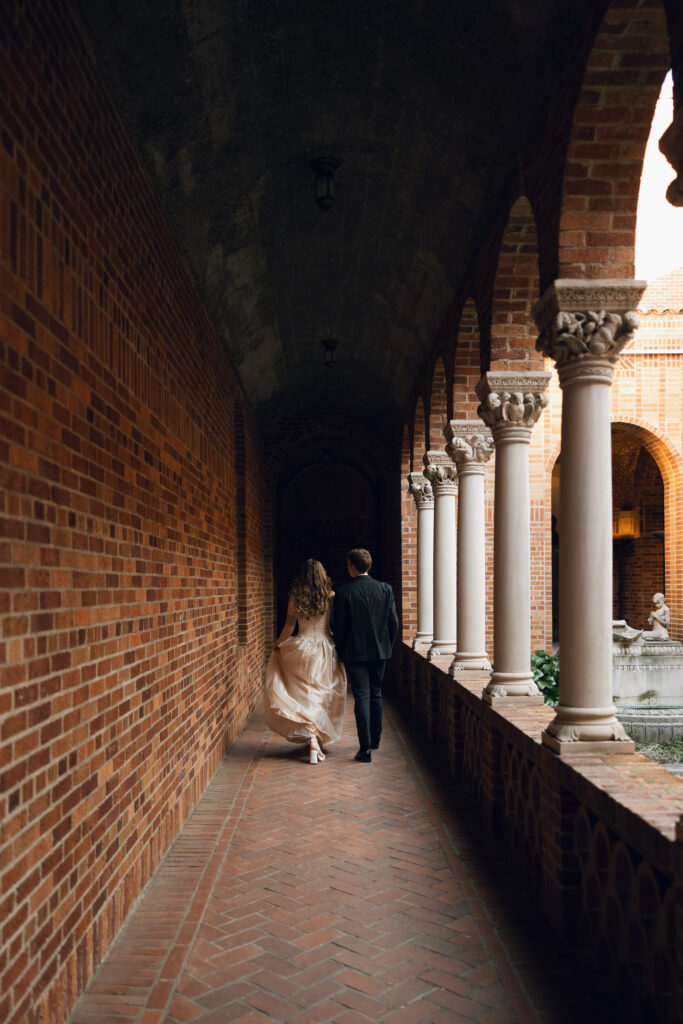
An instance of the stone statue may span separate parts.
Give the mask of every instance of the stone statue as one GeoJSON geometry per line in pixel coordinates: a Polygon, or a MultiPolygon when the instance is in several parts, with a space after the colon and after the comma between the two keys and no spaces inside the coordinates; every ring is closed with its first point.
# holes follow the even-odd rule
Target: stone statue
{"type": "Polygon", "coordinates": [[[670,625],[670,612],[665,603],[665,599],[664,595],[660,593],[656,593],[653,597],[654,608],[648,618],[648,622],[653,628],[642,632],[642,639],[646,641],[665,641],[669,640],[668,626],[670,625]]]}

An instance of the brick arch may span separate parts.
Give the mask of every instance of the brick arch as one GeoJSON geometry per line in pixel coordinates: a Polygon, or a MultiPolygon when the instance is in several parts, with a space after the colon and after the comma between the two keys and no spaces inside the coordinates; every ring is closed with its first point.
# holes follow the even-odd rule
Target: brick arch
{"type": "Polygon", "coordinates": [[[636,214],[643,159],[655,107],[664,76],[670,66],[668,37],[664,7],[652,0],[615,0],[607,10],[587,61],[582,85],[574,112],[563,177],[558,249],[558,276],[572,278],[630,278],[634,277],[636,214]]]}
{"type": "Polygon", "coordinates": [[[406,478],[409,472],[411,472],[413,467],[412,463],[413,457],[413,430],[414,424],[406,422],[403,427],[401,438],[401,472],[402,478],[406,478]]]}
{"type": "MultiPolygon", "coordinates": [[[[612,426],[623,425],[630,427],[654,460],[661,474],[664,487],[665,551],[665,591],[672,618],[671,636],[675,639],[683,639],[683,456],[671,439],[651,423],[639,417],[616,415],[611,418],[612,426]]],[[[546,468],[551,474],[562,449],[558,443],[546,463],[546,468]]]]}
{"type": "Polygon", "coordinates": [[[479,320],[476,305],[472,297],[468,297],[461,312],[457,334],[454,363],[452,397],[454,419],[475,419],[479,401],[475,389],[481,375],[480,366],[480,333],[479,320]]]}
{"type": "Polygon", "coordinates": [[[279,423],[265,438],[266,445],[265,462],[270,479],[276,482],[288,464],[300,461],[306,451],[320,450],[328,446],[345,450],[365,467],[365,473],[377,478],[381,476],[389,462],[392,446],[374,430],[366,419],[330,414],[326,416],[299,417],[279,423]]]}
{"type": "Polygon", "coordinates": [[[530,202],[526,196],[520,196],[511,207],[506,227],[501,238],[492,298],[489,366],[491,370],[537,370],[543,368],[543,358],[535,351],[536,331],[532,314],[532,309],[539,296],[538,248],[536,226],[530,202]]]}
{"type": "Polygon", "coordinates": [[[411,463],[413,471],[420,471],[423,467],[423,457],[429,447],[428,432],[428,419],[427,404],[423,395],[419,395],[416,401],[412,417],[412,458],[411,463]]]}
{"type": "Polygon", "coordinates": [[[664,486],[665,577],[665,591],[672,618],[671,636],[675,639],[683,639],[683,456],[669,438],[651,424],[639,417],[618,416],[612,419],[612,425],[621,424],[628,425],[640,439],[645,449],[653,458],[661,474],[664,486]]]}
{"type": "Polygon", "coordinates": [[[408,643],[417,630],[417,512],[415,502],[409,488],[408,475],[413,469],[412,455],[413,451],[413,441],[411,425],[407,423],[403,426],[401,448],[400,512],[401,518],[401,555],[400,570],[401,574],[400,613],[403,640],[408,643]]]}
{"type": "Polygon", "coordinates": [[[430,393],[428,435],[430,450],[440,449],[444,443],[443,430],[452,411],[452,401],[449,401],[449,386],[445,363],[443,358],[440,354],[436,360],[432,377],[430,393]]]}

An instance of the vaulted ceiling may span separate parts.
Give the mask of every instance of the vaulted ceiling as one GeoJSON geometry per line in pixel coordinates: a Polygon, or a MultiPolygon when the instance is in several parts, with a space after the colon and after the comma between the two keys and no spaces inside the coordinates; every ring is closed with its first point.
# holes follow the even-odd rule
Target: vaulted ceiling
{"type": "Polygon", "coordinates": [[[290,412],[328,409],[353,414],[369,410],[385,426],[400,424],[414,386],[468,272],[477,247],[517,171],[519,150],[546,127],[546,99],[566,55],[573,52],[590,0],[346,0],[339,4],[292,0],[74,0],[117,105],[141,153],[209,311],[259,419],[268,426],[290,412]],[[321,155],[339,158],[334,206],[325,212],[315,204],[311,159],[321,155]],[[334,369],[325,367],[322,339],[339,339],[334,369]]]}

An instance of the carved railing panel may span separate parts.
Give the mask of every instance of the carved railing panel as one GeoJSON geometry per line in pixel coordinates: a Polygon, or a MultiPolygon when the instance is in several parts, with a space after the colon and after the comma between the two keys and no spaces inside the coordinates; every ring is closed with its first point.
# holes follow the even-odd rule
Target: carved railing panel
{"type": "Polygon", "coordinates": [[[480,725],[480,717],[468,707],[464,706],[462,712],[463,754],[462,777],[464,785],[467,790],[477,802],[480,802],[481,794],[481,784],[480,725]]]}
{"type": "Polygon", "coordinates": [[[592,946],[599,969],[611,974],[625,991],[643,1019],[667,1021],[673,999],[676,973],[675,902],[675,886],[641,857],[635,849],[614,833],[585,805],[580,805],[575,820],[575,841],[581,876],[581,907],[579,921],[579,938],[584,944],[592,946]]]}
{"type": "Polygon", "coordinates": [[[519,752],[509,743],[504,743],[502,753],[502,770],[504,797],[504,834],[534,878],[540,881],[542,852],[541,803],[540,782],[537,765],[519,752]]]}

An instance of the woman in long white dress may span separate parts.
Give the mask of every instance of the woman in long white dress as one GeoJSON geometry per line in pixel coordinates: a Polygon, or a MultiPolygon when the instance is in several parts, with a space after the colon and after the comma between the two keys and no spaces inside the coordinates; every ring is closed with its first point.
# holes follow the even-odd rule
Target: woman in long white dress
{"type": "Polygon", "coordinates": [[[347,685],[346,672],[338,657],[331,634],[330,621],[334,594],[331,582],[320,562],[309,558],[302,565],[290,591],[286,622],[274,645],[267,667],[264,688],[264,702],[266,722],[271,729],[290,742],[308,744],[310,764],[326,759],[320,744],[336,742],[341,738],[347,685]],[[292,635],[298,622],[298,634],[292,635]]]}

